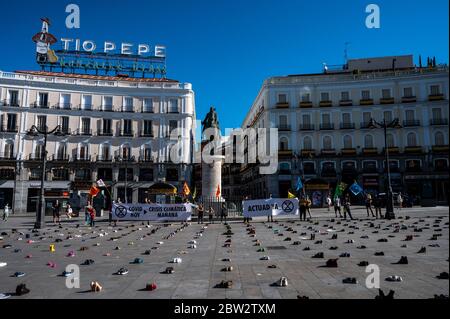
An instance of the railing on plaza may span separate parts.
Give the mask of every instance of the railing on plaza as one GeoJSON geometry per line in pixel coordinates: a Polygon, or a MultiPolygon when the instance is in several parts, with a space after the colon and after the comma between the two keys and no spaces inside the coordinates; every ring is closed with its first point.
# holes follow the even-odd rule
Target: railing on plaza
{"type": "MultiPolygon", "coordinates": [[[[196,204],[203,204],[205,210],[204,215],[204,219],[207,220],[208,218],[208,214],[207,210],[212,207],[214,211],[214,218],[220,218],[222,208],[222,204],[225,203],[226,207],[227,207],[228,217],[233,218],[242,216],[242,201],[245,199],[241,196],[232,196],[221,199],[216,197],[199,196],[196,200],[196,204]]],[[[195,210],[193,215],[197,217],[197,211],[195,210]]]]}

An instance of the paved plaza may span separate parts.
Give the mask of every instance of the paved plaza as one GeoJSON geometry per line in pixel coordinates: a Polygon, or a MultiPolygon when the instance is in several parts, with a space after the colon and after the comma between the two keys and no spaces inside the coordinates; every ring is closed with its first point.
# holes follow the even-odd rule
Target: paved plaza
{"type": "Polygon", "coordinates": [[[1,222],[0,261],[8,264],[0,269],[0,293],[13,294],[17,285],[23,282],[32,291],[28,294],[10,298],[174,298],[178,299],[205,298],[273,298],[296,299],[299,295],[311,298],[374,298],[379,290],[366,288],[366,267],[357,265],[363,260],[380,267],[381,288],[386,293],[391,289],[395,291],[395,298],[432,298],[436,295],[449,295],[449,281],[435,277],[444,272],[449,272],[449,207],[403,209],[393,221],[368,219],[364,208],[354,209],[355,222],[335,219],[334,214],[323,209],[313,210],[313,220],[307,221],[279,218],[273,223],[267,223],[266,219],[254,219],[249,227],[240,220],[230,220],[231,234],[226,236],[227,226],[219,223],[200,225],[194,220],[183,228],[181,223],[166,224],[153,223],[149,226],[138,223],[120,222],[117,227],[109,227],[106,221],[100,222],[92,229],[84,225],[81,219],[68,221],[64,220],[61,227],[53,225],[38,233],[32,233],[33,217],[12,217],[6,224],[1,222]],[[68,289],[65,284],[66,280],[61,274],[70,263],[80,266],[80,289],[68,289]],[[104,287],[100,293],[90,292],[90,281],[98,281],[104,287]],[[337,268],[324,268],[327,259],[339,258],[337,268]],[[279,287],[272,285],[282,277],[287,277],[288,287],[279,287]],[[231,288],[214,288],[222,280],[234,282],[231,288]],[[389,282],[384,279],[392,275],[402,276],[403,282],[389,282]],[[356,277],[358,284],[346,284],[341,281],[348,277],[356,277]],[[146,283],[157,283],[157,290],[145,291],[146,283]],[[114,274],[123,266],[130,272],[123,276],[114,274]],[[407,256],[409,264],[395,264],[403,256],[407,256]],[[94,264],[86,266],[81,265],[87,259],[95,260],[94,264]],[[143,264],[132,264],[134,258],[143,258],[143,264]],[[175,268],[172,274],[163,273],[167,267],[175,268]],[[13,276],[15,272],[24,272],[25,276],[18,278],[13,276]],[[182,258],[182,263],[170,263],[176,257],[182,258]],[[322,251],[325,258],[311,258],[322,251]],[[189,248],[189,243],[196,240],[196,248],[189,248]],[[222,270],[231,265],[234,270],[227,272],[222,270]],[[55,253],[48,249],[51,244],[55,245],[55,253]],[[385,256],[375,256],[376,252],[383,251],[385,256]],[[351,257],[339,257],[347,251],[351,257]],[[423,247],[427,248],[425,253],[417,253],[423,247]],[[51,268],[47,263],[55,263],[57,267],[51,268]],[[408,235],[413,236],[412,240],[404,241],[408,235]],[[72,250],[76,256],[67,257],[72,250]],[[262,256],[268,256],[270,260],[262,260],[262,256]]]}

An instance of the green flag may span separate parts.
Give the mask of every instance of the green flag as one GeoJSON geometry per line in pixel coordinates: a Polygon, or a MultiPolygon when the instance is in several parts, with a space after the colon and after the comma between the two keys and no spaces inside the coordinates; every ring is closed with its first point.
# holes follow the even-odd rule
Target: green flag
{"type": "Polygon", "coordinates": [[[196,187],[194,187],[194,190],[192,194],[192,198],[195,200],[197,194],[196,187]]]}
{"type": "Polygon", "coordinates": [[[339,197],[342,195],[347,186],[347,184],[342,182],[340,183],[336,186],[335,195],[334,193],[334,198],[339,197]]]}

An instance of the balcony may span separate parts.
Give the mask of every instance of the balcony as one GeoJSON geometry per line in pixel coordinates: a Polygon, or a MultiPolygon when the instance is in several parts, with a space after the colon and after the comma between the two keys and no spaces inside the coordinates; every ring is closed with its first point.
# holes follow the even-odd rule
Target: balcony
{"type": "Polygon", "coordinates": [[[322,177],[326,177],[330,178],[337,177],[337,173],[335,169],[325,169],[327,170],[322,170],[321,175],[322,177]]]}
{"type": "MultiPolygon", "coordinates": [[[[390,155],[391,154],[396,154],[400,153],[400,151],[399,147],[388,147],[388,149],[387,149],[390,155]]],[[[383,148],[383,153],[387,152],[386,151],[386,148],[383,148]]]]}
{"type": "Polygon", "coordinates": [[[43,154],[41,153],[31,153],[33,154],[29,154],[28,159],[30,161],[41,161],[43,158],[43,154]]]}
{"type": "Polygon", "coordinates": [[[73,157],[73,161],[76,162],[91,162],[91,155],[81,156],[76,155],[73,157]]]}
{"type": "Polygon", "coordinates": [[[353,105],[353,101],[351,100],[340,100],[339,103],[340,106],[351,106],[353,105]]]}
{"type": "Polygon", "coordinates": [[[395,102],[394,98],[392,97],[388,98],[382,98],[380,99],[380,103],[381,105],[390,104],[394,104],[395,102]]]}
{"type": "Polygon", "coordinates": [[[340,129],[355,129],[355,124],[353,123],[341,123],[340,125],[340,129]]]}
{"type": "Polygon", "coordinates": [[[313,103],[310,101],[303,101],[299,103],[299,107],[302,108],[311,108],[313,107],[313,103]]]}
{"type": "Polygon", "coordinates": [[[278,129],[280,130],[278,131],[291,131],[291,126],[289,125],[279,125],[278,129]]]}
{"type": "Polygon", "coordinates": [[[79,129],[77,130],[75,135],[84,136],[92,136],[92,130],[90,129],[79,129]]]}
{"type": "Polygon", "coordinates": [[[428,100],[431,101],[439,101],[444,100],[444,95],[442,94],[431,94],[433,95],[429,95],[428,100]]]}
{"type": "Polygon", "coordinates": [[[121,112],[128,113],[133,113],[134,111],[134,107],[132,106],[122,106],[121,111],[121,112]]]}
{"type": "Polygon", "coordinates": [[[143,155],[145,156],[140,156],[139,158],[139,162],[142,163],[153,163],[154,161],[154,157],[152,156],[147,156],[143,155]]]}
{"type": "Polygon", "coordinates": [[[447,145],[436,145],[432,146],[432,152],[435,153],[448,153],[449,149],[449,146],[447,145]]]}
{"type": "Polygon", "coordinates": [[[12,153],[0,153],[0,160],[15,160],[17,156],[12,153]]]}
{"type": "Polygon", "coordinates": [[[49,107],[49,103],[47,102],[48,103],[38,102],[40,103],[37,102],[33,103],[31,105],[32,108],[37,108],[48,109],[49,107]]]}
{"type": "Polygon", "coordinates": [[[344,156],[355,156],[357,155],[357,151],[356,148],[345,148],[341,150],[341,154],[344,156]]]}
{"type": "Polygon", "coordinates": [[[322,149],[321,151],[321,155],[324,156],[332,156],[336,155],[336,150],[334,149],[322,149]]]}
{"type": "Polygon", "coordinates": [[[113,136],[113,132],[112,129],[100,129],[97,131],[97,135],[100,136],[113,136]]]}
{"type": "Polygon", "coordinates": [[[70,128],[66,127],[62,127],[61,129],[61,133],[63,133],[65,135],[71,135],[72,133],[70,128]]]}
{"type": "Polygon", "coordinates": [[[292,150],[287,150],[289,149],[283,150],[280,149],[278,152],[278,155],[281,156],[292,156],[293,153],[292,150]]]}
{"type": "Polygon", "coordinates": [[[134,131],[132,130],[121,130],[120,132],[120,136],[123,137],[134,137],[134,131]]]}
{"type": "Polygon", "coordinates": [[[415,103],[417,100],[416,96],[410,96],[406,97],[407,96],[403,97],[402,96],[401,103],[415,103]]]}
{"type": "Polygon", "coordinates": [[[403,122],[403,126],[406,127],[413,127],[420,126],[420,120],[404,120],[403,122]]]}
{"type": "Polygon", "coordinates": [[[178,114],[181,112],[177,109],[172,109],[167,112],[170,114],[178,114]]]}
{"type": "Polygon", "coordinates": [[[100,109],[97,110],[104,112],[114,112],[114,106],[110,105],[104,105],[98,108],[100,109]]]}
{"type": "Polygon", "coordinates": [[[332,105],[332,101],[328,101],[330,100],[326,101],[320,101],[319,103],[319,107],[331,107],[332,105]]]}
{"type": "Polygon", "coordinates": [[[97,155],[96,160],[96,162],[112,162],[112,156],[108,155],[97,155]]]}
{"type": "Polygon", "coordinates": [[[377,155],[378,153],[378,149],[376,148],[363,148],[362,150],[362,154],[365,155],[377,155]]]}
{"type": "Polygon", "coordinates": [[[55,109],[64,110],[71,110],[72,108],[72,104],[70,103],[59,103],[54,106],[55,109]]]}
{"type": "Polygon", "coordinates": [[[365,105],[372,105],[374,104],[374,100],[372,99],[361,99],[360,101],[360,105],[364,106],[365,105]]]}
{"type": "Polygon", "coordinates": [[[81,104],[83,105],[78,105],[76,108],[76,110],[83,111],[91,111],[93,110],[93,106],[90,104],[81,104]]]}
{"type": "Polygon", "coordinates": [[[285,102],[279,102],[276,104],[276,108],[279,109],[284,109],[289,108],[289,103],[285,102]]]}
{"type": "Polygon", "coordinates": [[[299,129],[299,130],[304,131],[314,131],[315,129],[315,125],[313,124],[300,124],[299,129]]]}
{"type": "Polygon", "coordinates": [[[324,124],[320,124],[320,130],[334,130],[334,124],[332,123],[322,123],[324,124]]]}
{"type": "Polygon", "coordinates": [[[431,119],[430,121],[430,125],[433,126],[444,125],[448,125],[448,119],[431,119]]]}
{"type": "Polygon", "coordinates": [[[152,132],[145,130],[141,130],[139,136],[142,137],[154,138],[154,136],[153,132],[152,132]]]}
{"type": "Polygon", "coordinates": [[[2,126],[0,129],[1,132],[6,133],[18,133],[18,126],[12,126],[8,125],[6,126],[2,126]]]}
{"type": "Polygon", "coordinates": [[[420,147],[405,147],[404,152],[404,153],[411,154],[422,154],[423,152],[423,148],[419,146],[420,147]]]}
{"type": "Polygon", "coordinates": [[[370,129],[369,126],[370,122],[360,122],[360,128],[363,129],[370,129]]]}
{"type": "Polygon", "coordinates": [[[15,101],[13,100],[5,100],[7,99],[3,100],[1,104],[2,106],[13,107],[19,107],[20,105],[20,101],[16,100],[15,101]]]}
{"type": "Polygon", "coordinates": [[[141,111],[141,113],[154,113],[154,109],[153,108],[143,107],[141,111]]]}
{"type": "Polygon", "coordinates": [[[69,155],[65,154],[63,155],[52,155],[50,159],[50,161],[59,162],[68,162],[69,160],[69,155]]]}

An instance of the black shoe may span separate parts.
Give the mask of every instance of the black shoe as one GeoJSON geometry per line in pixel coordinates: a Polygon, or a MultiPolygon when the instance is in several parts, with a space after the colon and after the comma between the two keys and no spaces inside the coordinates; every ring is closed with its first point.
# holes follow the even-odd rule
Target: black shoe
{"type": "Polygon", "coordinates": [[[408,264],[408,260],[406,256],[402,256],[398,262],[393,264],[399,264],[403,265],[408,264]]]}
{"type": "Polygon", "coordinates": [[[357,284],[357,282],[356,278],[352,277],[348,277],[348,278],[343,279],[343,283],[350,284],[357,284]]]}
{"type": "Polygon", "coordinates": [[[426,247],[422,247],[417,253],[426,253],[426,247]]]}
{"type": "Polygon", "coordinates": [[[326,266],[326,267],[331,268],[336,268],[338,267],[337,260],[339,259],[329,259],[328,261],[327,259],[326,266]]]}
{"type": "Polygon", "coordinates": [[[375,254],[373,255],[378,256],[384,256],[385,255],[384,252],[375,252],[375,254]]]}
{"type": "Polygon", "coordinates": [[[324,253],[322,252],[318,252],[320,253],[316,253],[313,257],[312,255],[312,258],[324,258],[324,253]]]}
{"type": "Polygon", "coordinates": [[[449,273],[445,272],[442,272],[441,274],[436,277],[439,279],[449,280],[449,273]]]}
{"type": "Polygon", "coordinates": [[[361,262],[357,264],[359,265],[357,266],[366,267],[370,264],[369,263],[368,261],[361,261],[361,262]]]}
{"type": "Polygon", "coordinates": [[[393,297],[395,292],[392,290],[389,291],[388,295],[385,295],[383,291],[380,288],[379,290],[379,295],[374,298],[377,299],[381,299],[379,300],[386,299],[391,300],[395,298],[393,297]]]}
{"type": "Polygon", "coordinates": [[[30,289],[27,288],[25,284],[21,284],[16,287],[16,295],[21,296],[26,294],[30,292],[30,289]]]}

